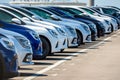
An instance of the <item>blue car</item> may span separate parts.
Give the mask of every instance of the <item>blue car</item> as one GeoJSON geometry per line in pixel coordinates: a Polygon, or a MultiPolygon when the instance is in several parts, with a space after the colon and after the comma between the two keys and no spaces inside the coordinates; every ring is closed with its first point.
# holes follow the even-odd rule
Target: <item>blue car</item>
{"type": "MultiPolygon", "coordinates": [[[[29,39],[32,46],[33,54],[33,59],[41,59],[42,55],[42,43],[39,37],[36,33],[36,32],[30,29],[20,26],[12,24],[7,23],[2,21],[0,21],[0,24],[4,25],[2,27],[2,28],[8,30],[13,31],[19,33],[23,35],[28,39],[29,39]]],[[[1,17],[0,20],[2,20],[1,17]]]]}
{"type": "Polygon", "coordinates": [[[0,79],[7,78],[15,77],[18,76],[19,72],[18,74],[18,65],[17,62],[18,64],[17,54],[15,52],[14,45],[12,41],[7,37],[1,33],[0,34],[0,79]]]}

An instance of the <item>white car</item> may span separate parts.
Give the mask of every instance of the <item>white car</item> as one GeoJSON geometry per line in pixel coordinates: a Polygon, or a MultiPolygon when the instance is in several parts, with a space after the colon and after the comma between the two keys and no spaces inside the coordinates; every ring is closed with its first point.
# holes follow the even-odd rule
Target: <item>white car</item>
{"type": "Polygon", "coordinates": [[[0,32],[4,34],[8,37],[14,42],[15,50],[18,56],[18,66],[25,65],[29,65],[33,64],[32,60],[32,56],[33,54],[31,46],[29,40],[27,38],[20,34],[12,31],[10,31],[0,28],[0,32]]]}
{"type": "Polygon", "coordinates": [[[22,20],[18,17],[12,13],[4,9],[2,9],[0,7],[0,10],[3,10],[1,11],[5,13],[3,14],[9,15],[9,18],[10,22],[15,23],[19,25],[21,25],[28,28],[32,29],[38,33],[42,41],[43,45],[43,55],[46,56],[50,53],[59,52],[64,48],[60,47],[63,45],[63,46],[67,47],[67,42],[66,37],[61,37],[56,33],[58,32],[50,28],[40,27],[39,28],[40,24],[38,27],[38,23],[33,23],[29,21],[24,21],[22,20]]]}
{"type": "MultiPolygon", "coordinates": [[[[81,22],[70,19],[66,19],[58,16],[51,12],[43,9],[37,8],[34,7],[34,9],[38,9],[37,10],[42,12],[43,10],[44,14],[48,15],[48,17],[46,18],[43,16],[41,16],[37,14],[38,16],[42,17],[42,20],[46,21],[53,22],[53,21],[50,20],[52,20],[51,17],[54,18],[54,21],[55,22],[70,26],[75,29],[77,33],[78,41],[79,42],[78,45],[80,45],[81,41],[83,43],[87,42],[91,42],[91,32],[88,26],[85,24],[81,22]]],[[[33,7],[31,8],[33,9],[33,7]]]]}

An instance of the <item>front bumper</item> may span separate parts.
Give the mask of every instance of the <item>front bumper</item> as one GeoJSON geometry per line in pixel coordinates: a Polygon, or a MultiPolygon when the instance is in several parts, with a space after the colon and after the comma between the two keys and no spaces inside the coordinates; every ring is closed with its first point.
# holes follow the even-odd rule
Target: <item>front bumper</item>
{"type": "Polygon", "coordinates": [[[111,33],[112,32],[111,29],[112,31],[112,26],[110,25],[106,25],[105,28],[105,33],[111,33]]]}
{"type": "Polygon", "coordinates": [[[78,46],[77,41],[77,37],[73,37],[72,36],[68,37],[67,41],[68,39],[68,47],[77,47],[78,46]]]}
{"type": "Polygon", "coordinates": [[[59,43],[60,47],[59,45],[60,50],[63,49],[64,49],[68,48],[67,44],[68,46],[67,37],[66,36],[62,36],[60,37],[59,38],[59,43]]]}
{"type": "Polygon", "coordinates": [[[85,34],[87,35],[83,35],[83,42],[92,42],[91,39],[91,34],[85,34]]]}
{"type": "Polygon", "coordinates": [[[33,55],[32,57],[33,54],[31,50],[29,49],[20,49],[17,51],[18,55],[18,64],[19,66],[24,65],[32,65],[33,63],[32,64],[32,59],[33,55]]]}
{"type": "Polygon", "coordinates": [[[51,53],[58,52],[60,52],[60,42],[58,38],[55,38],[50,40],[51,46],[51,53]]]}

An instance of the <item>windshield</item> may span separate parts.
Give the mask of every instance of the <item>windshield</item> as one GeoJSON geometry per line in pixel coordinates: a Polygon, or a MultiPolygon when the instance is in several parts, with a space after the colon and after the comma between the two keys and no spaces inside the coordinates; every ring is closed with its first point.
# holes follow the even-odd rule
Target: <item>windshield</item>
{"type": "Polygon", "coordinates": [[[80,8],[82,9],[88,13],[94,15],[95,13],[95,12],[89,9],[85,8],[80,8]]]}
{"type": "Polygon", "coordinates": [[[71,8],[66,8],[69,10],[79,15],[80,14],[84,13],[83,12],[79,10],[71,8]]]}
{"type": "Polygon", "coordinates": [[[14,8],[26,14],[31,17],[34,15],[25,10],[20,8],[14,8]]]}
{"type": "Polygon", "coordinates": [[[12,19],[15,17],[13,16],[8,13],[4,11],[0,10],[0,20],[8,23],[12,23],[12,19]]]}
{"type": "MultiPolygon", "coordinates": [[[[14,23],[12,20],[13,18],[16,18],[15,16],[5,11],[2,10],[0,10],[0,20],[8,23],[16,24],[16,23],[14,23]]],[[[22,25],[25,25],[25,23],[19,19],[20,20],[22,25]]],[[[17,18],[18,19],[18,18],[17,18]]]]}
{"type": "Polygon", "coordinates": [[[45,19],[51,19],[51,15],[53,15],[43,10],[35,8],[26,8],[26,7],[24,8],[32,12],[41,17],[45,19]]]}
{"type": "Polygon", "coordinates": [[[44,8],[46,9],[59,16],[62,17],[66,18],[67,17],[71,17],[63,11],[60,10],[55,8],[44,8]]]}
{"type": "Polygon", "coordinates": [[[3,8],[5,9],[10,12],[11,12],[21,18],[25,17],[25,16],[18,12],[14,10],[7,8],[3,8]]]}
{"type": "Polygon", "coordinates": [[[117,10],[109,8],[102,8],[103,12],[106,14],[110,14],[111,15],[119,11],[117,11],[117,10]]]}

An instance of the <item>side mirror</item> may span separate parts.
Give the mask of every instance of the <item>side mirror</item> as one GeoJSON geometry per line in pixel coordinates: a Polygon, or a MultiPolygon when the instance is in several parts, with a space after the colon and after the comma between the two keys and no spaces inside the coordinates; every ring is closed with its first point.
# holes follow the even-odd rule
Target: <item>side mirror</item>
{"type": "Polygon", "coordinates": [[[59,21],[61,19],[59,17],[55,15],[51,15],[51,17],[54,21],[55,20],[59,21]]]}
{"type": "Polygon", "coordinates": [[[32,18],[36,20],[40,20],[39,17],[33,15],[32,18]]]}
{"type": "Polygon", "coordinates": [[[29,21],[30,21],[30,19],[26,17],[23,17],[22,20],[29,21]]]}
{"type": "Polygon", "coordinates": [[[21,21],[19,19],[15,18],[13,18],[12,21],[12,23],[19,24],[21,24],[21,21]]]}

